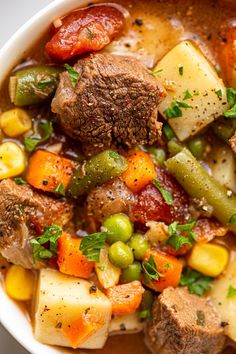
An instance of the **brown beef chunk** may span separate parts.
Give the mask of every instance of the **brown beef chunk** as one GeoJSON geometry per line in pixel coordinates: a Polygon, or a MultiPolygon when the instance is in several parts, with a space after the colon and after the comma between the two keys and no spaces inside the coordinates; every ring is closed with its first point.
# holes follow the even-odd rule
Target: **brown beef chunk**
{"type": "Polygon", "coordinates": [[[161,354],[198,354],[202,353],[209,354],[214,354],[221,353],[224,347],[225,339],[221,322],[217,314],[211,304],[205,299],[189,293],[186,288],[166,288],[153,305],[153,318],[147,327],[147,341],[151,347],[154,353],[161,354]]]}
{"type": "Polygon", "coordinates": [[[88,151],[93,151],[110,147],[111,145],[123,144],[129,147],[138,144],[153,144],[161,134],[161,123],[157,121],[157,107],[162,97],[165,97],[165,92],[155,77],[149,74],[147,69],[144,65],[134,58],[110,55],[111,54],[94,54],[82,59],[80,58],[73,68],[80,74],[75,87],[73,86],[68,72],[61,73],[60,82],[54,99],[52,103],[52,111],[56,113],[63,130],[71,137],[78,140],[83,143],[84,148],[88,151]]]}
{"type": "Polygon", "coordinates": [[[29,240],[36,236],[40,227],[43,231],[44,227],[52,224],[56,224],[62,227],[68,224],[72,218],[73,212],[72,206],[65,202],[62,202],[40,194],[34,191],[27,185],[18,185],[13,181],[8,179],[0,182],[0,253],[9,261],[15,264],[21,265],[26,268],[36,268],[40,267],[40,263],[34,263],[32,257],[32,252],[29,240]]]}
{"type": "Polygon", "coordinates": [[[113,181],[96,188],[92,190],[89,194],[87,198],[87,210],[88,216],[94,217],[96,221],[102,222],[104,218],[112,214],[119,213],[125,213],[129,214],[131,206],[134,204],[135,197],[131,191],[129,190],[121,179],[118,178],[113,181]]]}

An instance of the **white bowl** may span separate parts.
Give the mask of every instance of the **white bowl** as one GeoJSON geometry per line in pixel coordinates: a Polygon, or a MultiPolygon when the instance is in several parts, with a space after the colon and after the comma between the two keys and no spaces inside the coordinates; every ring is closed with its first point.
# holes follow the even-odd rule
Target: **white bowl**
{"type": "MultiPolygon", "coordinates": [[[[52,22],[57,18],[79,7],[84,6],[88,3],[88,1],[82,0],[56,0],[33,17],[22,27],[15,34],[0,51],[0,86],[13,67],[24,57],[24,53],[35,44],[40,37],[47,31],[52,22]]],[[[16,303],[9,299],[0,282],[0,297],[1,301],[0,308],[0,321],[16,340],[32,354],[62,354],[62,349],[41,344],[34,339],[31,325],[27,318],[16,303]]],[[[75,351],[63,349],[63,353],[67,354],[75,351]]]]}

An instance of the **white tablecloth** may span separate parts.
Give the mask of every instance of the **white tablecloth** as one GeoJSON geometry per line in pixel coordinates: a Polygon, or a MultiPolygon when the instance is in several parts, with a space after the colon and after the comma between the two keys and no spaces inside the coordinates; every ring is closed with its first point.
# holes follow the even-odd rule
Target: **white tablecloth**
{"type": "MultiPolygon", "coordinates": [[[[53,0],[0,0],[0,47],[7,41],[16,30],[34,14],[40,9],[52,1],[53,0]]],[[[28,354],[6,331],[0,324],[0,354],[28,354]]]]}

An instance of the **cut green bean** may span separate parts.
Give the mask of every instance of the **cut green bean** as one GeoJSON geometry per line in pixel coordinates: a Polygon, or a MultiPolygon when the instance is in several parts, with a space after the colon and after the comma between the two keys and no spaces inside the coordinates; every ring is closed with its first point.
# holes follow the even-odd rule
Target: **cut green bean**
{"type": "Polygon", "coordinates": [[[184,145],[179,142],[178,142],[176,138],[174,138],[170,140],[167,145],[168,146],[168,150],[171,156],[173,156],[180,152],[184,147],[184,145]]]}
{"type": "Polygon", "coordinates": [[[75,198],[79,197],[93,188],[104,183],[109,181],[123,173],[128,167],[127,160],[116,152],[111,150],[107,150],[93,157],[80,166],[73,176],[70,184],[68,190],[69,195],[75,198]]]}
{"type": "Polygon", "coordinates": [[[154,159],[157,164],[163,165],[166,159],[166,153],[164,149],[163,148],[149,147],[148,151],[152,154],[154,159]]]}
{"type": "Polygon", "coordinates": [[[40,103],[52,97],[58,85],[59,79],[59,74],[64,70],[60,67],[45,65],[40,65],[38,66],[33,66],[20,70],[16,72],[10,77],[9,86],[9,92],[11,100],[16,106],[24,106],[36,104],[40,103]]]}
{"type": "Polygon", "coordinates": [[[227,226],[236,234],[236,222],[229,225],[229,221],[236,212],[236,196],[229,193],[225,187],[219,184],[213,177],[209,175],[201,165],[194,157],[188,149],[184,148],[183,150],[173,157],[166,161],[166,165],[170,172],[173,174],[189,195],[199,198],[205,198],[206,202],[213,207],[213,215],[222,223],[227,226]]]}

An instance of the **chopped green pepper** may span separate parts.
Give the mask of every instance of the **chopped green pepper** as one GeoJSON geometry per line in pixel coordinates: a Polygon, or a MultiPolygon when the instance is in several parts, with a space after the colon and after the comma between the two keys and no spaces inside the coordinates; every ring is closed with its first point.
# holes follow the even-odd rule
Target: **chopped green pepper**
{"type": "Polygon", "coordinates": [[[176,178],[186,191],[191,197],[204,198],[213,208],[213,215],[221,222],[226,225],[236,234],[236,223],[229,224],[230,219],[236,210],[236,196],[227,193],[227,189],[206,172],[199,162],[194,157],[188,149],[184,148],[183,150],[173,157],[166,161],[166,165],[169,170],[176,178]]]}
{"type": "Polygon", "coordinates": [[[124,157],[120,155],[116,152],[111,150],[107,150],[103,152],[96,155],[79,167],[72,178],[71,182],[68,189],[68,193],[73,197],[76,198],[82,195],[90,190],[95,187],[109,181],[118,176],[126,170],[128,166],[127,161],[124,157]]]}
{"type": "Polygon", "coordinates": [[[12,74],[10,78],[9,85],[9,92],[11,100],[16,106],[25,106],[40,103],[52,97],[58,85],[59,79],[59,75],[63,70],[63,68],[57,66],[43,65],[37,66],[31,66],[20,70],[12,74]]]}

